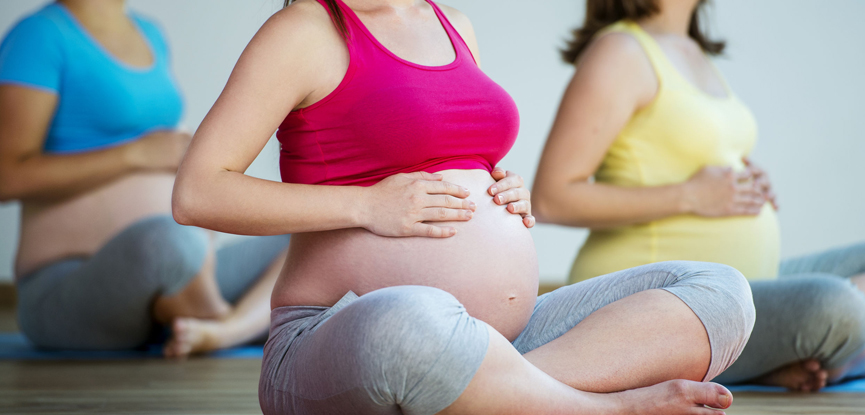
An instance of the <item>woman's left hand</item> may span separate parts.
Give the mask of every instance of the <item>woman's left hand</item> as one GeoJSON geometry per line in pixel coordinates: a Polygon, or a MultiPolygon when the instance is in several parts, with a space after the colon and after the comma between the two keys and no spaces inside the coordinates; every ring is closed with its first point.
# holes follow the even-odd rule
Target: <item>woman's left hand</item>
{"type": "Polygon", "coordinates": [[[754,182],[755,187],[762,192],[766,200],[770,202],[777,212],[778,208],[777,197],[773,189],[767,173],[762,169],[755,165],[749,158],[745,157],[743,161],[747,169],[751,172],[754,182]]]}
{"type": "Polygon", "coordinates": [[[497,182],[489,188],[488,192],[493,198],[494,203],[498,205],[506,205],[507,211],[513,214],[519,214],[522,218],[523,224],[528,228],[532,228],[535,224],[535,218],[531,214],[530,192],[524,186],[524,182],[521,176],[496,166],[490,174],[497,182]]]}

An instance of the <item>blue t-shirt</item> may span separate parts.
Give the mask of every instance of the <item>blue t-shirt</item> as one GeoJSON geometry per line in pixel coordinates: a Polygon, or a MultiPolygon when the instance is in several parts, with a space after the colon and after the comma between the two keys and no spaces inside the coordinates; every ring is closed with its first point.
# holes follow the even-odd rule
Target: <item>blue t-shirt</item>
{"type": "Polygon", "coordinates": [[[44,143],[45,153],[71,153],[101,149],[131,141],[155,130],[176,128],[182,111],[182,101],[169,66],[168,47],[158,27],[153,23],[135,14],[129,15],[149,45],[154,61],[150,67],[133,67],[117,59],[101,46],[62,4],[52,3],[17,23],[5,37],[0,45],[0,84],[15,84],[58,94],[58,104],[44,143]]]}

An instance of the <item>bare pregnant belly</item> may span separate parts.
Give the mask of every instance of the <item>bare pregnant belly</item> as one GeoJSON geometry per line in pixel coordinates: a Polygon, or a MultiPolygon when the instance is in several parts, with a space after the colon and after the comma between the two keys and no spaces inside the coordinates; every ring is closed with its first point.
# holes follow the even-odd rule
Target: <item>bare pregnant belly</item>
{"type": "Polygon", "coordinates": [[[273,296],[273,306],[298,305],[313,305],[330,306],[350,290],[360,295],[385,287],[404,285],[421,285],[439,288],[453,294],[466,308],[471,315],[484,321],[512,340],[522,331],[534,308],[538,286],[538,267],[533,240],[518,215],[508,213],[505,208],[494,204],[486,189],[495,182],[485,170],[449,170],[441,172],[445,180],[468,188],[471,193],[470,199],[477,204],[477,210],[470,222],[448,222],[457,229],[457,235],[446,239],[381,237],[363,229],[353,229],[293,235],[288,258],[273,296]]]}
{"type": "Polygon", "coordinates": [[[19,277],[57,260],[72,257],[86,257],[92,255],[112,237],[127,227],[143,218],[160,214],[170,214],[171,195],[175,175],[164,173],[145,173],[125,176],[96,189],[70,199],[54,203],[24,202],[22,209],[22,221],[21,236],[16,263],[16,273],[19,277]]]}

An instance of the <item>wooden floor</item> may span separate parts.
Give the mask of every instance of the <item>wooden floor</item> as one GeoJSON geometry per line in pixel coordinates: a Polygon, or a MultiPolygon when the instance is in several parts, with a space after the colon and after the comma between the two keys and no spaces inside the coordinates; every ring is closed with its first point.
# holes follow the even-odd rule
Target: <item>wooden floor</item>
{"type": "MultiPolygon", "coordinates": [[[[257,384],[260,367],[260,359],[215,359],[199,358],[178,362],[158,360],[45,362],[41,361],[0,361],[0,414],[252,414],[260,414],[257,399],[257,384]]],[[[736,393],[733,408],[726,411],[730,415],[803,414],[821,415],[865,414],[865,394],[780,394],[736,393]]],[[[13,314],[8,306],[0,308],[0,331],[14,330],[13,314]]]]}

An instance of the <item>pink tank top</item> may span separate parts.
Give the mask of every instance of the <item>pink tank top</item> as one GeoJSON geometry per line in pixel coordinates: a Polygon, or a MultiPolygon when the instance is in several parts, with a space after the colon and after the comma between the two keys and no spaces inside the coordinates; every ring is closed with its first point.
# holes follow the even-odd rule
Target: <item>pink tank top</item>
{"type": "MultiPolygon", "coordinates": [[[[282,181],[301,184],[370,186],[387,177],[398,173],[422,171],[433,172],[450,169],[483,169],[490,171],[507,153],[515,141],[519,127],[518,110],[512,98],[478,68],[468,47],[437,6],[428,0],[450,38],[456,57],[452,63],[434,67],[419,65],[399,58],[377,41],[348,6],[337,0],[344,14],[348,33],[346,40],[350,61],[346,76],[332,93],[308,107],[289,113],[276,132],[281,145],[280,168],[282,181]]],[[[317,0],[326,8],[325,0],[317,0]]]]}

